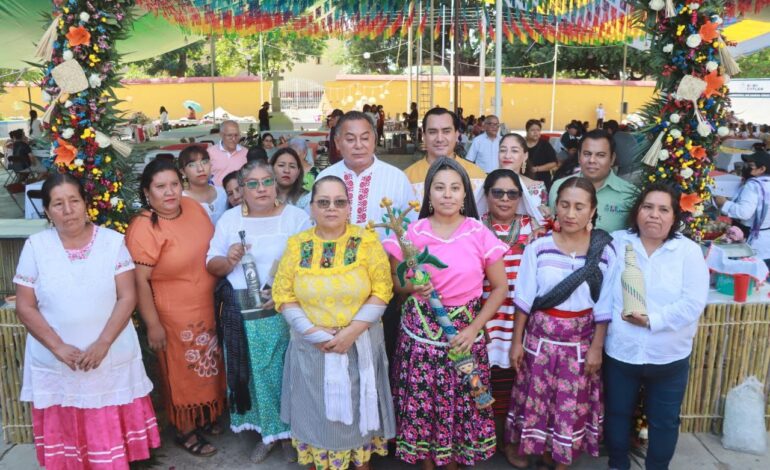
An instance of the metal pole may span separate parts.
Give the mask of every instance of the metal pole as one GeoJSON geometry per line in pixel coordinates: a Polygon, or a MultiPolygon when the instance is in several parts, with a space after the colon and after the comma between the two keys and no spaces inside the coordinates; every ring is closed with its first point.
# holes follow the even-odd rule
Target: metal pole
{"type": "Polygon", "coordinates": [[[461,106],[458,98],[459,88],[459,65],[460,45],[459,38],[460,34],[459,23],[459,17],[461,13],[460,6],[460,0],[453,0],[454,14],[454,26],[455,28],[453,42],[453,56],[452,58],[454,67],[453,76],[454,87],[453,94],[453,110],[461,106]]]}
{"type": "Polygon", "coordinates": [[[442,8],[441,39],[441,66],[444,67],[445,65],[444,61],[445,59],[445,34],[444,34],[446,23],[446,6],[442,4],[442,8]]]}
{"type": "Polygon", "coordinates": [[[495,107],[494,105],[495,114],[502,123],[502,89],[501,85],[502,75],[502,23],[503,19],[502,0],[496,0],[496,16],[495,59],[495,107]]]}
{"type": "Polygon", "coordinates": [[[481,39],[479,65],[479,102],[478,115],[480,116],[484,114],[485,104],[485,58],[487,46],[486,37],[487,39],[488,29],[486,17],[483,7],[480,11],[481,19],[481,39]]]}
{"type": "Polygon", "coordinates": [[[627,77],[627,57],[628,47],[627,28],[627,24],[629,12],[629,8],[627,4],[625,15],[626,15],[624,25],[624,49],[623,54],[622,77],[621,95],[620,106],[620,119],[622,123],[624,113],[624,102],[625,88],[627,77]]]}
{"type": "Polygon", "coordinates": [[[264,97],[263,86],[264,80],[263,47],[263,36],[260,32],[259,39],[260,69],[259,73],[260,77],[260,106],[265,102],[264,97]]]}
{"type": "Polygon", "coordinates": [[[551,114],[550,112],[550,131],[553,132],[554,128],[555,103],[556,97],[556,78],[558,62],[558,37],[559,23],[556,19],[556,34],[554,44],[554,55],[553,60],[554,64],[553,68],[552,85],[551,114]]]}
{"type": "Polygon", "coordinates": [[[214,79],[216,71],[215,43],[215,38],[212,30],[210,37],[210,67],[211,85],[212,103],[213,121],[216,125],[216,107],[215,86],[214,79]]]}
{"type": "Polygon", "coordinates": [[[450,16],[452,23],[452,29],[453,33],[450,39],[450,57],[449,66],[451,78],[449,84],[450,88],[449,101],[449,109],[451,110],[455,109],[456,95],[455,91],[456,87],[454,78],[455,64],[454,60],[455,52],[455,37],[458,33],[455,9],[455,3],[453,0],[450,6],[450,16]]]}
{"type": "Polygon", "coordinates": [[[412,78],[413,56],[413,26],[411,23],[408,29],[408,39],[407,44],[408,48],[407,55],[407,72],[408,74],[407,81],[406,106],[407,112],[410,112],[410,107],[412,100],[412,78]]]}
{"type": "Polygon", "coordinates": [[[429,96],[430,108],[433,108],[434,102],[434,48],[435,36],[434,38],[435,21],[434,0],[431,0],[430,5],[430,82],[430,94],[429,96]]]}
{"type": "MultiPolygon", "coordinates": [[[[418,115],[425,112],[427,110],[420,109],[422,98],[422,91],[420,85],[422,69],[423,41],[424,31],[419,36],[417,45],[416,62],[416,69],[415,73],[416,79],[416,89],[418,109],[418,115]]],[[[423,8],[423,2],[420,0],[418,4],[418,8],[420,13],[419,18],[418,25],[422,25],[423,15],[424,15],[423,8]]]]}

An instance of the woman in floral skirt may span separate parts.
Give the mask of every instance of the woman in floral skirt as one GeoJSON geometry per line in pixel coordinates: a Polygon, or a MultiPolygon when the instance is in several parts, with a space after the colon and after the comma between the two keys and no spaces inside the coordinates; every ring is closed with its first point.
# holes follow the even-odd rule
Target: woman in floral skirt
{"type": "MultiPolygon", "coordinates": [[[[419,220],[409,226],[405,236],[420,252],[425,248],[449,267],[442,269],[427,265],[423,267],[430,275],[430,283],[416,286],[410,279],[403,287],[394,275],[397,292],[411,294],[404,305],[392,379],[396,412],[396,456],[409,463],[421,461],[424,469],[431,469],[438,465],[451,469],[489,459],[495,453],[495,430],[491,407],[479,409],[471,394],[471,388],[458,372],[449,356],[450,350],[465,353],[470,352],[476,363],[481,383],[489,385],[489,366],[483,329],[486,323],[499,308],[508,292],[502,257],[509,248],[479,221],[470,181],[465,171],[453,159],[441,158],[434,162],[427,173],[424,198],[419,220]],[[459,332],[451,341],[447,341],[427,301],[434,288],[439,293],[450,318],[459,332]],[[489,280],[490,292],[485,304],[481,306],[482,287],[485,277],[489,280]]],[[[391,257],[392,272],[403,260],[402,250],[394,236],[383,241],[383,245],[391,257]]]]}
{"type": "Polygon", "coordinates": [[[518,448],[519,457],[513,452],[507,456],[515,468],[527,468],[528,464],[525,454],[542,455],[537,468],[566,469],[582,451],[597,457],[603,417],[602,384],[599,372],[607,326],[611,316],[610,282],[604,280],[614,267],[616,256],[609,234],[593,227],[597,203],[594,186],[586,178],[573,177],[559,187],[555,212],[561,230],[534,241],[525,249],[516,284],[514,302],[517,312],[510,362],[517,372],[506,428],[506,440],[518,448]]]}

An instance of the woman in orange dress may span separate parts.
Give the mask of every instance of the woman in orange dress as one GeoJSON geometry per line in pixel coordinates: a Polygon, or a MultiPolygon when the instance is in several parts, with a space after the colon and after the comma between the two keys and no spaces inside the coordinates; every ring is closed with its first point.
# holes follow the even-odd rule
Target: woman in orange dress
{"type": "Polygon", "coordinates": [[[126,244],[136,264],[136,280],[139,310],[146,325],[149,345],[158,355],[166,410],[170,421],[177,431],[176,442],[193,455],[211,456],[217,450],[203,437],[203,432],[218,434],[222,429],[215,423],[225,406],[225,382],[221,351],[217,340],[213,296],[216,279],[206,271],[206,253],[215,229],[208,216],[197,201],[183,196],[181,177],[173,162],[154,160],[145,168],[140,181],[141,197],[145,208],[131,221],[126,236],[126,244]]]}

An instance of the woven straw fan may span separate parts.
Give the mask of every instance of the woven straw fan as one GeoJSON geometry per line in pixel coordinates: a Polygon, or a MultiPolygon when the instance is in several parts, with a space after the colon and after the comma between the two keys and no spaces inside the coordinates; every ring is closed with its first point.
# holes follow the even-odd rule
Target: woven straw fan
{"type": "Polygon", "coordinates": [[[54,80],[60,89],[60,91],[56,98],[50,102],[42,119],[47,124],[50,120],[51,116],[56,103],[66,99],[67,95],[74,93],[78,93],[89,88],[89,84],[86,76],[82,68],[78,62],[74,60],[69,60],[63,62],[52,69],[51,74],[54,80]]]}

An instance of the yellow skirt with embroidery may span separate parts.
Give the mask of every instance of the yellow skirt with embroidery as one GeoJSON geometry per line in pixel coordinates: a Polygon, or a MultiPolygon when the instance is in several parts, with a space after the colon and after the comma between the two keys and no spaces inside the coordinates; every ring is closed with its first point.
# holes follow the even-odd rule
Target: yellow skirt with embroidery
{"type": "Polygon", "coordinates": [[[335,451],[317,448],[305,443],[292,439],[292,443],[298,452],[298,463],[302,465],[314,465],[316,470],[347,470],[350,465],[357,466],[361,466],[370,461],[373,454],[377,454],[383,456],[387,456],[387,440],[383,437],[374,437],[369,444],[363,446],[355,449],[339,451],[335,451]]]}

